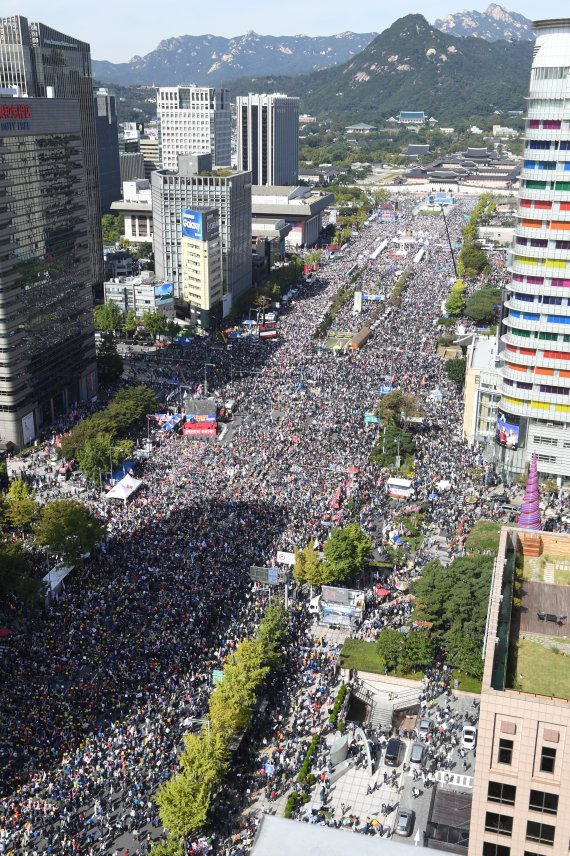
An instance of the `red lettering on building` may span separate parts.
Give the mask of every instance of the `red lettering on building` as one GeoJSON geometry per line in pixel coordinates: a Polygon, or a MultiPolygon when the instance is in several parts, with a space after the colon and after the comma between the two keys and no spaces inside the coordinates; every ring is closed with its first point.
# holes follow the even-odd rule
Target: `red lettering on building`
{"type": "Polygon", "coordinates": [[[31,106],[24,104],[0,104],[0,119],[27,119],[31,118],[32,114],[31,106]]]}

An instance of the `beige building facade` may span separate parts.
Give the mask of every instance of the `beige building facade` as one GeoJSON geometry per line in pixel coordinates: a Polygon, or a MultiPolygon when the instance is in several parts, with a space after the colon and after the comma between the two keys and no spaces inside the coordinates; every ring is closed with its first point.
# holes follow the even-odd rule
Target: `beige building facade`
{"type": "Polygon", "coordinates": [[[188,305],[191,318],[199,326],[208,329],[212,320],[212,312],[217,308],[221,311],[223,296],[223,286],[221,256],[221,245],[219,227],[219,212],[214,208],[183,210],[182,255],[182,298],[188,305]]]}
{"type": "Polygon", "coordinates": [[[492,586],[485,644],[485,662],[480,711],[476,769],[470,830],[469,856],[561,856],[568,853],[570,839],[570,711],[566,633],[570,587],[563,582],[570,566],[570,536],[543,532],[527,532],[504,527],[502,533],[492,586]],[[522,604],[513,606],[513,592],[516,588],[522,604]],[[522,579],[522,587],[518,591],[517,578],[522,579]]]}

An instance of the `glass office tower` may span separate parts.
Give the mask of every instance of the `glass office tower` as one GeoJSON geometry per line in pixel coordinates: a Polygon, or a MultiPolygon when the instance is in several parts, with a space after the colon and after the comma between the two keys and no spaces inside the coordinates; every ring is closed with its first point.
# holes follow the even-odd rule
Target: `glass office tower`
{"type": "Polygon", "coordinates": [[[95,395],[97,389],[88,231],[88,199],[85,180],[80,109],[74,100],[22,98],[0,98],[0,439],[13,441],[19,447],[29,443],[48,425],[79,402],[95,395]]]}
{"type": "Polygon", "coordinates": [[[19,95],[30,97],[75,99],[79,105],[85,174],[85,185],[88,203],[88,234],[92,285],[102,287],[104,277],[101,228],[101,212],[95,114],[90,48],[88,44],[40,23],[31,23],[23,16],[0,17],[0,88],[17,86],[19,95]]]}

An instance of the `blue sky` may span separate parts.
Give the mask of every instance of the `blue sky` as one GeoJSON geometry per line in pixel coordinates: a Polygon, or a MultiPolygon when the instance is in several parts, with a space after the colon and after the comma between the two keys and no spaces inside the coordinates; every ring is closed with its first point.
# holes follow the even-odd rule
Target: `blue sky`
{"type": "MultiPolygon", "coordinates": [[[[41,21],[90,43],[93,58],[125,63],[135,54],[143,55],[154,49],[161,39],[187,34],[240,35],[251,29],[263,34],[284,35],[303,33],[310,35],[328,35],[348,30],[359,32],[379,32],[391,25],[399,16],[420,11],[429,21],[464,8],[484,10],[489,2],[462,0],[433,0],[428,4],[409,2],[394,3],[387,0],[358,0],[353,4],[340,0],[290,0],[285,3],[270,3],[257,0],[185,3],[178,0],[128,0],[99,0],[93,3],[73,0],[22,0],[18,8],[3,8],[2,15],[21,14],[32,20],[41,21]]],[[[568,16],[568,3],[561,0],[549,0],[539,9],[536,2],[520,0],[515,7],[508,3],[501,4],[532,19],[538,15],[541,19],[568,16]]]]}

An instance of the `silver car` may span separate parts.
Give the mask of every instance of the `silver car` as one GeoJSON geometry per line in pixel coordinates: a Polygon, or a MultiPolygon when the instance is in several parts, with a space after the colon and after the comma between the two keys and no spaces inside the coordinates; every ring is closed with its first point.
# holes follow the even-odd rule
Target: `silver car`
{"type": "Polygon", "coordinates": [[[414,813],[411,809],[400,808],[397,816],[395,830],[394,830],[396,834],[404,837],[410,836],[412,830],[414,818],[414,813]]]}

